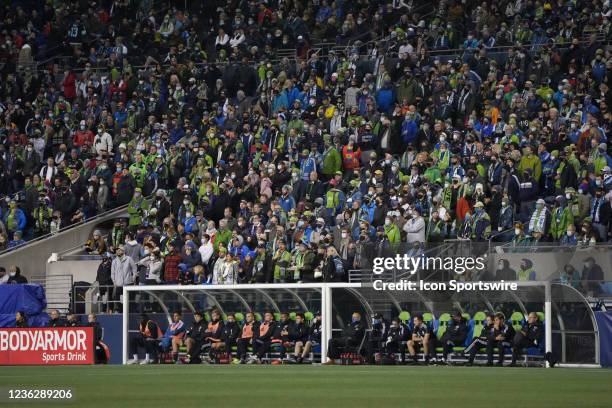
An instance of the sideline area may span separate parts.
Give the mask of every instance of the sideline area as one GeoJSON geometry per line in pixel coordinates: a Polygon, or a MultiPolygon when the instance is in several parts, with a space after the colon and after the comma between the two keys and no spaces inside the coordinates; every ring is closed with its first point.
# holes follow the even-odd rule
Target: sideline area
{"type": "MultiPolygon", "coordinates": [[[[157,365],[153,366],[27,367],[0,367],[0,383],[4,392],[13,385],[21,389],[27,377],[28,388],[71,388],[75,396],[74,401],[53,403],[52,406],[125,407],[167,407],[169,402],[174,406],[237,406],[247,400],[249,407],[269,407],[273,400],[275,406],[302,407],[344,407],[350,399],[351,407],[373,407],[383,402],[386,406],[438,407],[442,406],[465,407],[490,407],[493,399],[498,407],[522,406],[535,407],[612,407],[612,397],[609,386],[612,382],[612,369],[554,369],[376,366],[191,366],[157,365]]],[[[51,401],[8,403],[4,394],[0,407],[16,406],[49,406],[51,401]]]]}

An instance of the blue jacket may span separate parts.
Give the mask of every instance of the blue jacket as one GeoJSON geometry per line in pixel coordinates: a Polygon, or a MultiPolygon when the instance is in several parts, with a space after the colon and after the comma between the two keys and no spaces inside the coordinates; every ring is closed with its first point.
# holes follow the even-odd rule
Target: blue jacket
{"type": "Polygon", "coordinates": [[[386,88],[386,87],[379,90],[376,96],[376,101],[380,112],[390,113],[394,106],[395,98],[394,90],[391,88],[386,88]]]}
{"type": "MultiPolygon", "coordinates": [[[[15,216],[17,223],[17,230],[19,231],[23,231],[26,225],[26,218],[24,213],[20,208],[16,208],[15,211],[15,216]]],[[[7,229],[12,230],[8,224],[8,220],[10,212],[9,208],[4,215],[4,222],[6,226],[7,229]]]]}
{"type": "Polygon", "coordinates": [[[291,209],[295,208],[296,206],[295,200],[291,194],[289,194],[286,198],[282,196],[279,199],[279,203],[281,207],[284,211],[288,213],[291,209]]]}
{"type": "Polygon", "coordinates": [[[415,120],[405,120],[402,125],[401,134],[404,145],[405,144],[411,143],[415,141],[418,133],[418,126],[415,120]]]}
{"type": "Polygon", "coordinates": [[[308,157],[301,160],[300,169],[301,178],[304,180],[308,181],[309,179],[310,173],[317,170],[316,163],[316,161],[314,157],[308,157]]]}
{"type": "Polygon", "coordinates": [[[198,229],[197,225],[197,221],[196,217],[192,215],[190,218],[185,218],[182,220],[184,224],[184,229],[186,233],[190,233],[195,231],[198,229]]]}

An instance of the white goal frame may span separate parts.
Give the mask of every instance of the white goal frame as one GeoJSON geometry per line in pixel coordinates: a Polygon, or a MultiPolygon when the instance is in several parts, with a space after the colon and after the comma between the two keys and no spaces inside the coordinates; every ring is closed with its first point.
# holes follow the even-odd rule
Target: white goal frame
{"type": "MultiPolygon", "coordinates": [[[[280,289],[319,289],[321,293],[321,308],[322,322],[321,345],[321,363],[327,361],[327,348],[332,332],[332,288],[371,288],[373,283],[290,283],[284,284],[276,283],[268,284],[242,284],[220,285],[178,285],[124,286],[122,302],[123,307],[122,318],[123,331],[122,336],[122,358],[123,364],[127,363],[129,352],[129,292],[144,292],[156,298],[155,292],[169,291],[170,292],[209,291],[213,292],[217,290],[257,290],[280,289]]],[[[514,282],[520,287],[544,287],[544,295],[545,345],[545,352],[552,352],[552,315],[551,282],[547,281],[526,281],[524,282],[514,282]]]]}

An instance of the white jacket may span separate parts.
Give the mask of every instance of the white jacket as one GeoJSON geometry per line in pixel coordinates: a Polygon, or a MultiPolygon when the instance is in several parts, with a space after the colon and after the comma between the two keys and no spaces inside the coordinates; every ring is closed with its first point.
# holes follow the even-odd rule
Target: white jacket
{"type": "Polygon", "coordinates": [[[112,138],[109,133],[103,132],[102,134],[98,133],[94,138],[93,148],[96,154],[100,155],[102,150],[106,150],[107,154],[111,154],[113,149],[113,142],[112,138]]]}
{"type": "Polygon", "coordinates": [[[426,225],[423,217],[420,216],[416,218],[412,218],[405,223],[403,229],[407,234],[407,243],[421,242],[425,242],[425,231],[426,225]]]}

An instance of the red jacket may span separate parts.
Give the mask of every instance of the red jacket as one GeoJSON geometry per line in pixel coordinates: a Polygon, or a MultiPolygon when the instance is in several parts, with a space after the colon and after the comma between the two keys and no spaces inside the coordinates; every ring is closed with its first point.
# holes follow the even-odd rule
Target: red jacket
{"type": "Polygon", "coordinates": [[[76,96],[76,78],[74,74],[75,73],[70,72],[66,77],[63,82],[63,90],[65,98],[71,100],[75,98],[76,96]]]}
{"type": "Polygon", "coordinates": [[[361,151],[359,147],[355,151],[353,146],[351,150],[347,144],[342,149],[342,158],[343,168],[346,170],[350,170],[355,169],[360,167],[360,163],[361,151]]]}

